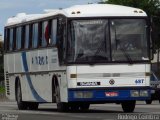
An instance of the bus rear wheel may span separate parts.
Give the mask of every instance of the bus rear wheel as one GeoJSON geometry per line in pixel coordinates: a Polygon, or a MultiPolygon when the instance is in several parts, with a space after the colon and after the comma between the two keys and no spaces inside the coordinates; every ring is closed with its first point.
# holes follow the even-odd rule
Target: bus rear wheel
{"type": "Polygon", "coordinates": [[[35,102],[30,102],[26,103],[28,104],[28,109],[31,110],[37,110],[39,105],[39,103],[35,102]]]}
{"type": "Polygon", "coordinates": [[[60,97],[60,90],[59,85],[57,85],[53,88],[55,88],[55,94],[57,106],[57,110],[60,112],[66,112],[68,109],[69,108],[67,103],[61,102],[60,97]]]}
{"type": "Polygon", "coordinates": [[[86,103],[80,105],[80,110],[85,111],[89,110],[90,104],[88,103],[84,104],[86,103]]]}
{"type": "Polygon", "coordinates": [[[146,100],[146,104],[151,104],[152,102],[152,100],[146,100]]]}
{"type": "Polygon", "coordinates": [[[134,100],[132,101],[125,101],[121,103],[123,111],[126,112],[130,113],[134,111],[136,103],[136,101],[134,100]]]}
{"type": "Polygon", "coordinates": [[[20,110],[26,110],[27,108],[27,103],[22,101],[22,96],[21,87],[20,80],[18,80],[16,86],[16,99],[19,111],[20,110]]]}

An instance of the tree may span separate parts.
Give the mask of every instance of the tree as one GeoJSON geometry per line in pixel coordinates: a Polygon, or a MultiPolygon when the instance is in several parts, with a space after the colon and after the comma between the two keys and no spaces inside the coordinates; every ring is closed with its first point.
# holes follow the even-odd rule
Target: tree
{"type": "Polygon", "coordinates": [[[0,33],[0,82],[4,80],[4,73],[3,60],[3,46],[2,35],[0,33]]]}
{"type": "Polygon", "coordinates": [[[99,3],[108,4],[115,4],[127,6],[143,9],[152,20],[152,31],[153,29],[152,34],[152,39],[154,40],[155,48],[155,49],[159,49],[160,47],[160,1],[158,0],[108,0],[104,1],[104,0],[99,3]]]}

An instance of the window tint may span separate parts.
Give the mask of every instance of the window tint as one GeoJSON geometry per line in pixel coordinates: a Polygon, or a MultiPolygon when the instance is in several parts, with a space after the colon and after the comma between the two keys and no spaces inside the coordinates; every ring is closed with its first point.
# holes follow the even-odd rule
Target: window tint
{"type": "Polygon", "coordinates": [[[38,23],[37,23],[33,24],[32,34],[33,32],[32,39],[32,46],[33,48],[37,48],[38,42],[38,23]]]}
{"type": "Polygon", "coordinates": [[[28,24],[25,28],[25,49],[28,49],[29,47],[29,26],[28,24]]]}
{"type": "Polygon", "coordinates": [[[56,44],[57,38],[56,39],[57,31],[57,19],[56,19],[52,20],[51,34],[51,44],[54,45],[56,44]]]}
{"type": "Polygon", "coordinates": [[[44,21],[42,24],[42,47],[44,47],[48,45],[49,43],[49,22],[48,21],[44,21]]]}
{"type": "Polygon", "coordinates": [[[22,33],[21,35],[22,29],[22,27],[18,27],[16,30],[16,40],[17,46],[16,44],[17,50],[21,49],[21,40],[22,36],[21,38],[22,33]]]}
{"type": "Polygon", "coordinates": [[[10,35],[9,41],[10,39],[9,44],[9,50],[13,50],[13,29],[14,28],[10,29],[10,34],[9,37],[10,35]]]}

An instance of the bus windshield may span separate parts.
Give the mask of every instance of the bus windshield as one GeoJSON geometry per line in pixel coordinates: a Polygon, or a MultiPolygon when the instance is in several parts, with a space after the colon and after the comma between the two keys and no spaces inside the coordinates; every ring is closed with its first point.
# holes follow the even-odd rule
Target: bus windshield
{"type": "Polygon", "coordinates": [[[137,61],[145,61],[149,60],[148,45],[147,34],[147,29],[146,20],[144,19],[94,19],[92,20],[72,20],[70,23],[68,32],[67,51],[67,62],[70,63],[89,63],[93,64],[98,63],[121,62],[129,62],[131,63],[137,61]]]}

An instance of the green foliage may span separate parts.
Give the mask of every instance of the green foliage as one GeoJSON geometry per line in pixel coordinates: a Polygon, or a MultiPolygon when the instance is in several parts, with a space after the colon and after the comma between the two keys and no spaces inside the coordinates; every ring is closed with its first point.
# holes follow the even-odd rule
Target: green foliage
{"type": "Polygon", "coordinates": [[[5,87],[4,86],[0,86],[0,93],[5,93],[5,87]]]}
{"type": "Polygon", "coordinates": [[[156,42],[154,42],[156,49],[160,48],[160,0],[106,0],[105,2],[101,1],[100,3],[109,4],[115,4],[127,6],[138,8],[139,8],[145,11],[150,18],[152,18],[153,23],[152,26],[152,31],[153,29],[152,35],[152,39],[156,42]]]}
{"type": "Polygon", "coordinates": [[[4,71],[3,60],[3,43],[4,42],[0,41],[0,81],[4,80],[4,76],[2,75],[4,75],[4,71]]]}

